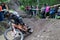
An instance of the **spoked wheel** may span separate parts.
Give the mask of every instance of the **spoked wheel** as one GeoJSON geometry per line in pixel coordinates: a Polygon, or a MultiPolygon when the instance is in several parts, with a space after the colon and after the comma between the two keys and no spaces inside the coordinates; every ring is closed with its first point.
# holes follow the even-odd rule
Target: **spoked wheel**
{"type": "Polygon", "coordinates": [[[20,30],[16,29],[16,33],[13,37],[12,34],[12,29],[10,28],[6,30],[4,34],[5,39],[8,40],[23,40],[24,38],[24,36],[20,30]]]}

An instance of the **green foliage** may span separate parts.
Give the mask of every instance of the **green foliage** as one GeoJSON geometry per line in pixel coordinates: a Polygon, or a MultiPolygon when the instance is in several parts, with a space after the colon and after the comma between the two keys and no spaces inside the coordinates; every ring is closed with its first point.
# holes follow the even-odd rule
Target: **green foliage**
{"type": "Polygon", "coordinates": [[[25,8],[22,4],[19,8],[20,10],[24,10],[25,8]]]}
{"type": "Polygon", "coordinates": [[[11,0],[0,0],[0,2],[9,2],[11,0]]]}
{"type": "MultiPolygon", "coordinates": [[[[52,5],[60,3],[60,0],[38,0],[39,1],[39,5],[41,5],[47,3],[50,5],[52,5]]],[[[20,0],[20,2],[23,3],[21,4],[25,6],[28,5],[37,5],[37,3],[38,5],[37,0],[20,0]]]]}
{"type": "Polygon", "coordinates": [[[35,5],[36,4],[36,0],[20,0],[20,1],[24,6],[29,5],[35,5]]]}
{"type": "Polygon", "coordinates": [[[40,8],[43,4],[47,4],[46,3],[51,6],[52,5],[59,4],[60,2],[60,0],[38,0],[38,3],[37,0],[19,0],[20,2],[24,7],[28,5],[32,5],[36,6],[38,4],[40,8]]]}
{"type": "Polygon", "coordinates": [[[52,5],[60,3],[59,0],[40,0],[41,5],[42,4],[47,3],[50,5],[52,5]]]}

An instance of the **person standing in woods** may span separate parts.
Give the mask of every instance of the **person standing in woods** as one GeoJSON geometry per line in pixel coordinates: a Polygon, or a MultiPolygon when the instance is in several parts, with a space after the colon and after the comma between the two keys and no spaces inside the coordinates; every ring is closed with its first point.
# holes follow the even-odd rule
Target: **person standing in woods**
{"type": "Polygon", "coordinates": [[[8,10],[8,7],[6,3],[1,3],[1,4],[3,11],[4,9],[8,10]]]}
{"type": "Polygon", "coordinates": [[[4,16],[3,15],[2,10],[2,6],[0,4],[0,21],[3,21],[4,16]]]}
{"type": "Polygon", "coordinates": [[[45,18],[45,14],[46,4],[43,4],[41,8],[41,14],[42,18],[45,18]]]}
{"type": "Polygon", "coordinates": [[[47,20],[49,17],[50,7],[47,3],[45,11],[45,16],[47,20]]]}

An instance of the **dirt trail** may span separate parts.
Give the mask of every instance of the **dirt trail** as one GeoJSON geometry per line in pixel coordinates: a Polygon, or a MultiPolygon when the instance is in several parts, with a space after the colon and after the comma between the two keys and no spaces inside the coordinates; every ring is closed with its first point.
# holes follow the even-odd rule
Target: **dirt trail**
{"type": "MultiPolygon", "coordinates": [[[[53,19],[49,20],[41,19],[35,21],[33,18],[33,20],[29,19],[30,22],[29,23],[33,28],[34,29],[34,33],[26,38],[25,40],[40,40],[40,38],[38,38],[40,34],[41,35],[44,31],[45,32],[48,27],[51,26],[55,26],[52,24],[57,23],[58,23],[58,19],[57,21],[53,19]]],[[[28,22],[27,21],[27,23],[28,23],[28,22]]]]}
{"type": "MultiPolygon", "coordinates": [[[[39,39],[45,40],[41,38],[42,34],[44,37],[44,31],[45,33],[47,29],[48,30],[51,26],[51,28],[54,28],[55,25],[55,27],[59,26],[60,26],[60,25],[58,25],[60,22],[60,20],[50,19],[49,20],[43,19],[38,19],[30,18],[32,19],[28,18],[24,18],[24,22],[33,28],[34,31],[33,34],[32,34],[24,39],[27,40],[41,40],[39,39]],[[57,25],[58,26],[56,26],[56,25],[57,25]]],[[[4,40],[4,39],[3,35],[0,35],[0,40],[4,40]]],[[[57,28],[55,28],[55,29],[56,29],[57,28]]],[[[46,33],[46,35],[47,35],[47,34],[46,33]]]]}

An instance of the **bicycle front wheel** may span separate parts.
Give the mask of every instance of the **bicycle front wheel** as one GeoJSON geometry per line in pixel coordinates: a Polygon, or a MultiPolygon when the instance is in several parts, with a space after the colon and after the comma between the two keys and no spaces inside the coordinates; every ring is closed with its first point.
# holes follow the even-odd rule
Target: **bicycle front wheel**
{"type": "Polygon", "coordinates": [[[20,30],[16,29],[17,34],[14,36],[11,35],[12,29],[10,28],[8,29],[4,32],[4,36],[6,40],[23,40],[24,38],[24,36],[20,30]],[[17,37],[15,36],[18,35],[17,37]]]}

